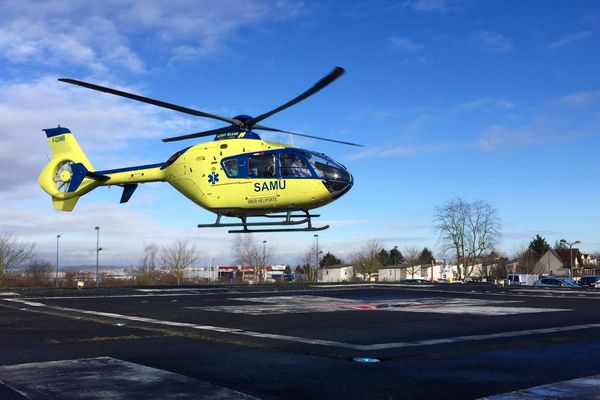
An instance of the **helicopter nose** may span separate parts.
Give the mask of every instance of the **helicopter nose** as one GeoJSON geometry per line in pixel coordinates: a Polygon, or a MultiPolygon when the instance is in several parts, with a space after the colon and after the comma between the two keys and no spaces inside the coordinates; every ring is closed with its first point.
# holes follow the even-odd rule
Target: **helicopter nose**
{"type": "Polygon", "coordinates": [[[352,175],[348,174],[350,179],[344,181],[336,180],[328,180],[324,182],[326,187],[333,197],[335,199],[339,198],[350,190],[353,185],[353,179],[352,175]]]}

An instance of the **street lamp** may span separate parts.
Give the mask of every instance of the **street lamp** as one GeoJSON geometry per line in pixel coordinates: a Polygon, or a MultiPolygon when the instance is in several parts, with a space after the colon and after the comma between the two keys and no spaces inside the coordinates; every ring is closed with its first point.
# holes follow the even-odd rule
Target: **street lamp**
{"type": "Polygon", "coordinates": [[[315,276],[315,280],[317,280],[317,271],[319,267],[319,242],[318,240],[319,236],[320,235],[316,234],[314,236],[316,240],[316,259],[315,276]]]}
{"type": "Polygon", "coordinates": [[[97,237],[96,254],[96,270],[95,279],[96,287],[100,286],[99,285],[99,253],[102,249],[99,245],[99,235],[100,227],[96,225],[95,229],[97,233],[97,237]]]}
{"type": "Polygon", "coordinates": [[[56,239],[57,237],[56,246],[56,280],[55,278],[56,288],[60,287],[59,286],[59,242],[59,238],[62,236],[59,234],[57,234],[56,239]]]}
{"type": "Polygon", "coordinates": [[[398,246],[394,246],[394,266],[397,266],[397,260],[398,246]]]}
{"type": "Polygon", "coordinates": [[[571,280],[573,277],[573,254],[572,249],[574,245],[581,243],[580,241],[568,242],[567,240],[563,239],[561,239],[560,242],[565,244],[569,246],[570,252],[570,271],[569,271],[571,280]]]}
{"type": "Polygon", "coordinates": [[[262,275],[264,274],[265,270],[266,257],[265,254],[265,248],[267,241],[265,240],[263,240],[263,249],[262,264],[261,281],[262,279],[262,275]]]}

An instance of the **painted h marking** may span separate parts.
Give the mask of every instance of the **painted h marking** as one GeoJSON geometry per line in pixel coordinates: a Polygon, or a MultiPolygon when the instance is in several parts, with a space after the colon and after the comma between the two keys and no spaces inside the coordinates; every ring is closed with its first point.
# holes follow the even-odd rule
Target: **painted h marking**
{"type": "Polygon", "coordinates": [[[40,308],[105,317],[114,319],[134,321],[148,324],[193,329],[260,338],[308,344],[365,351],[391,349],[405,348],[457,343],[462,342],[488,340],[513,337],[519,337],[540,334],[545,334],[588,329],[600,329],[600,323],[575,325],[558,327],[505,332],[477,335],[460,336],[408,342],[400,342],[362,345],[333,341],[257,332],[240,329],[162,320],[112,313],[77,309],[50,305],[19,299],[4,299],[8,301],[23,304],[31,307],[40,308]]]}

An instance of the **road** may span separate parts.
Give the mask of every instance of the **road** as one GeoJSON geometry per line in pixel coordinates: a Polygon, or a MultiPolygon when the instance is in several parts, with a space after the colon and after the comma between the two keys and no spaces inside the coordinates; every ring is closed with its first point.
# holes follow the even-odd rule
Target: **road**
{"type": "Polygon", "coordinates": [[[127,288],[90,288],[79,292],[70,290],[0,290],[0,399],[69,399],[110,398],[143,399],[159,398],[230,399],[475,399],[600,374],[600,290],[548,290],[529,288],[500,288],[484,285],[372,285],[294,285],[241,287],[127,288]]]}

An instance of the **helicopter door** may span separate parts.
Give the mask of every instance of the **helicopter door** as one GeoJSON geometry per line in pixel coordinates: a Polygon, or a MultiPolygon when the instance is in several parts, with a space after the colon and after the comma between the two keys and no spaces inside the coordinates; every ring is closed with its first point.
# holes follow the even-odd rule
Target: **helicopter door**
{"type": "Polygon", "coordinates": [[[252,187],[253,193],[249,200],[250,204],[254,203],[263,206],[267,206],[276,202],[279,196],[279,191],[286,188],[281,186],[281,180],[276,177],[276,161],[274,153],[261,153],[252,154],[248,160],[248,176],[252,181],[253,185],[252,187]]]}

